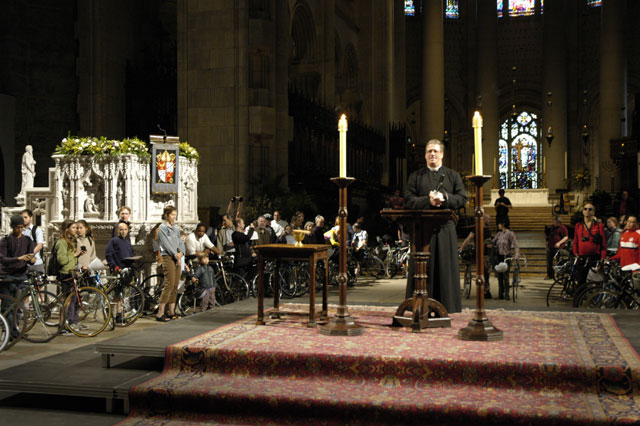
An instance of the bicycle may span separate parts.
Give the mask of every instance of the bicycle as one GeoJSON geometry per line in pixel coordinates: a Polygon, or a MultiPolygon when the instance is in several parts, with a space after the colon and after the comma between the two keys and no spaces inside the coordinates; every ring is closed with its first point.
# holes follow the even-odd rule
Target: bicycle
{"type": "Polygon", "coordinates": [[[546,298],[546,307],[557,306],[567,307],[572,300],[576,292],[577,286],[575,275],[576,264],[577,264],[579,258],[576,256],[561,264],[554,266],[555,277],[553,282],[550,286],[546,298]]]}
{"type": "Polygon", "coordinates": [[[7,346],[9,342],[10,335],[11,333],[9,324],[5,317],[0,312],[0,352],[4,350],[7,346]]]}
{"type": "Polygon", "coordinates": [[[518,258],[505,258],[505,262],[506,262],[513,266],[513,270],[512,281],[510,286],[512,291],[512,301],[516,303],[518,290],[520,286],[520,271],[521,267],[520,264],[522,263],[525,269],[527,265],[526,257],[521,253],[518,258]]]}
{"type": "Polygon", "coordinates": [[[473,276],[472,269],[475,262],[475,247],[471,245],[468,245],[459,252],[459,260],[463,261],[464,267],[464,277],[463,284],[462,293],[466,299],[470,299],[473,276]]]}
{"type": "Polygon", "coordinates": [[[18,309],[15,313],[24,316],[25,325],[23,337],[24,339],[33,343],[46,343],[59,335],[65,323],[65,311],[62,301],[54,294],[42,288],[47,286],[45,279],[42,273],[31,271],[27,273],[27,284],[18,297],[17,302],[18,309]]]}
{"type": "Polygon", "coordinates": [[[0,294],[0,301],[1,311],[0,315],[4,317],[8,324],[9,329],[8,340],[3,349],[8,349],[17,343],[23,337],[26,326],[26,317],[19,308],[18,302],[16,298],[7,294],[0,294]]]}
{"type": "MultiPolygon", "coordinates": [[[[138,285],[132,268],[124,268],[117,270],[117,277],[109,282],[107,286],[103,288],[112,306],[116,307],[111,319],[114,326],[122,327],[126,327],[134,323],[143,313],[145,300],[142,289],[138,285]]],[[[99,288],[103,286],[97,272],[93,277],[99,288]]]]}
{"type": "Polygon", "coordinates": [[[87,272],[81,274],[76,269],[70,277],[65,279],[72,287],[64,302],[64,311],[66,315],[66,328],[74,334],[80,337],[93,337],[101,333],[107,327],[111,320],[111,304],[108,297],[102,289],[89,285],[78,286],[77,280],[81,279],[85,285],[89,277],[87,272]]]}

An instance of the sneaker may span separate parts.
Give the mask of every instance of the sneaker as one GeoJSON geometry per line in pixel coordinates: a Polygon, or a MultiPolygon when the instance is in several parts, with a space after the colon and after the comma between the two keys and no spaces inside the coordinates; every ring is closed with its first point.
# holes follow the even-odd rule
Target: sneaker
{"type": "Polygon", "coordinates": [[[76,323],[74,324],[69,324],[69,327],[71,327],[76,330],[81,331],[88,330],[88,327],[81,323],[76,323]]]}
{"type": "Polygon", "coordinates": [[[62,328],[60,332],[60,335],[69,336],[73,336],[74,334],[66,328],[62,328]]]}

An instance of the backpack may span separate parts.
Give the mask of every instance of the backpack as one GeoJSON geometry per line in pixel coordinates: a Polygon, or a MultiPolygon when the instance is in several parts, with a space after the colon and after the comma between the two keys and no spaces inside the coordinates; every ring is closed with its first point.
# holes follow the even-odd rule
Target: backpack
{"type": "Polygon", "coordinates": [[[58,240],[55,240],[50,256],[48,260],[46,272],[48,276],[57,276],[61,269],[61,265],[59,263],[57,259],[57,246],[58,240]]]}

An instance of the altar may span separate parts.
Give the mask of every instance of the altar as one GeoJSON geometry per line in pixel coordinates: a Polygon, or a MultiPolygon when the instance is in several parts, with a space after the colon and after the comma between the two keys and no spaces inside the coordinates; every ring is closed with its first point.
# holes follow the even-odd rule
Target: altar
{"type": "MultiPolygon", "coordinates": [[[[539,189],[505,189],[505,197],[509,198],[513,206],[524,207],[551,207],[552,205],[549,200],[549,188],[541,188],[539,189]]],[[[489,203],[484,205],[493,206],[497,198],[499,198],[498,189],[491,189],[491,198],[489,203]]]]}

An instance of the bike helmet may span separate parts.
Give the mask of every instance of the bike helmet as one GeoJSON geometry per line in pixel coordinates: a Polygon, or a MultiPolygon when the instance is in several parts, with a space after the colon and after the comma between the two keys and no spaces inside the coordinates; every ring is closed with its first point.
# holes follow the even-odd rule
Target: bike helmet
{"type": "Polygon", "coordinates": [[[494,268],[497,273],[503,273],[507,271],[508,269],[508,264],[505,262],[501,262],[494,267],[494,268]]]}

